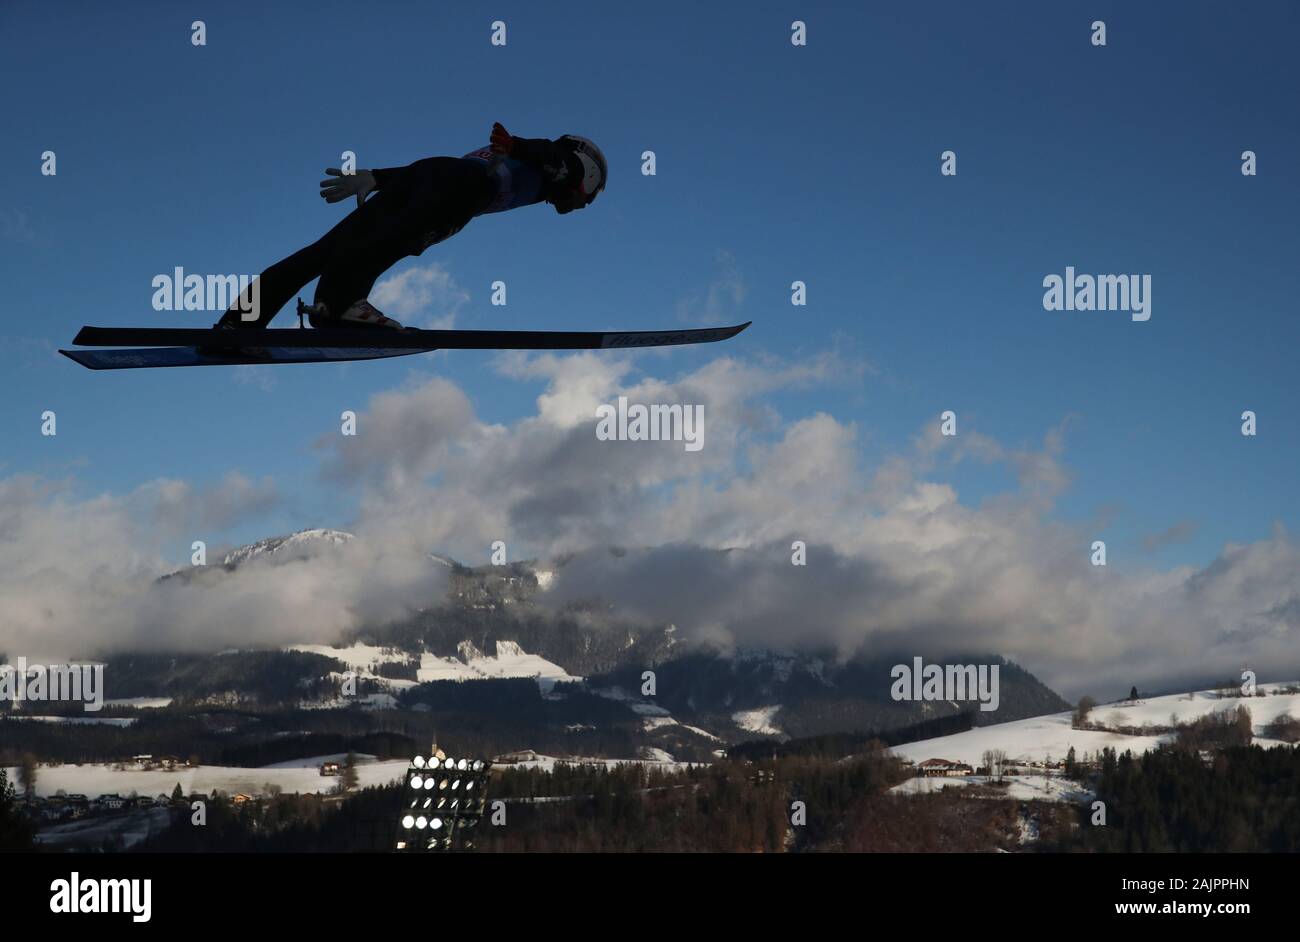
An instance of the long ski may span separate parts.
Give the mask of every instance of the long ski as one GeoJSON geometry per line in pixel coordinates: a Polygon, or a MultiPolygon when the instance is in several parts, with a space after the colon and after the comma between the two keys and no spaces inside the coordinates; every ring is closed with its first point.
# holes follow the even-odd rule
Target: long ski
{"type": "Polygon", "coordinates": [[[369,328],[355,329],[224,329],[83,327],[73,342],[80,346],[201,347],[206,349],[255,348],[372,348],[429,350],[438,349],[589,349],[634,348],[718,342],[732,338],[749,326],[748,322],[730,327],[657,331],[555,331],[433,330],[369,328]]]}
{"type": "Polygon", "coordinates": [[[264,355],[254,356],[231,351],[229,355],[213,355],[191,347],[151,347],[138,349],[59,350],[62,354],[92,370],[104,370],[177,367],[330,362],[344,362],[406,356],[427,352],[421,349],[393,348],[328,348],[294,347],[265,348],[264,355]]]}

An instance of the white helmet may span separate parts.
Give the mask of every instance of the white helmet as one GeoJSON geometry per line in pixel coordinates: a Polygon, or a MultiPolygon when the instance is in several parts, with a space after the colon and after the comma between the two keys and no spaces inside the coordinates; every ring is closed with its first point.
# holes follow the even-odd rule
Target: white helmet
{"type": "Polygon", "coordinates": [[[607,175],[607,162],[602,152],[591,140],[577,135],[565,134],[559,139],[570,144],[583,167],[584,174],[578,188],[584,199],[583,205],[589,205],[605,187],[607,175]]]}

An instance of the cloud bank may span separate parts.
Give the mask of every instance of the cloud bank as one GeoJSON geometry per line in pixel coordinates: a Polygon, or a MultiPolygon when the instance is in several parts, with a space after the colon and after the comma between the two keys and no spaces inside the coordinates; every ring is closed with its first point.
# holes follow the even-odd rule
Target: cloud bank
{"type": "MultiPolygon", "coordinates": [[[[186,508],[203,505],[209,527],[262,510],[278,499],[273,483],[232,474],[200,502],[183,482],[149,482],[130,494],[77,500],[71,489],[28,477],[0,480],[0,650],[14,655],[95,638],[106,646],[167,642],[173,647],[332,640],[353,626],[394,617],[427,600],[430,574],[423,554],[443,550],[472,563],[485,563],[492,541],[506,541],[510,558],[564,558],[548,600],[604,597],[624,616],[675,623],[683,636],[724,646],[830,647],[844,656],[871,649],[912,651],[926,656],[987,651],[1016,659],[1066,695],[1099,694],[1235,673],[1243,664],[1300,677],[1300,546],[1280,527],[1253,544],[1227,545],[1207,567],[1163,568],[1113,552],[1108,567],[1089,565],[1094,524],[1058,520],[1055,503],[1070,486],[1067,416],[1032,448],[1011,448],[972,429],[946,439],[933,422],[895,453],[870,464],[863,459],[858,424],[824,412],[786,419],[772,406],[772,394],[814,386],[857,383],[863,370],[831,354],[800,360],[716,358],[689,372],[663,378],[636,368],[667,361],[586,353],[501,356],[494,366],[502,376],[544,385],[530,414],[505,424],[481,420],[465,391],[443,378],[416,375],[406,386],[374,396],[359,417],[356,437],[325,433],[314,442],[322,482],[359,500],[356,520],[332,522],[359,534],[348,546],[307,563],[237,572],[215,593],[198,584],[141,592],[160,572],[160,536],[193,525],[186,508]],[[631,402],[703,404],[707,446],[693,453],[672,442],[606,442],[595,438],[595,409],[623,395],[631,402]],[[1005,467],[1014,485],[976,504],[963,503],[948,476],[970,461],[1005,467]],[[807,545],[807,566],[790,564],[795,540],[807,545]]],[[[1179,539],[1177,526],[1154,543],[1179,539]]]]}

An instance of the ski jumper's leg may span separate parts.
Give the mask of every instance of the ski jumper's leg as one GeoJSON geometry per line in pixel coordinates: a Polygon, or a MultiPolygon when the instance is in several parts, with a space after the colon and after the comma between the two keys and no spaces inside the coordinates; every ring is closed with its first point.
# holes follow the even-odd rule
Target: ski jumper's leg
{"type": "Polygon", "coordinates": [[[367,298],[377,278],[403,258],[421,254],[426,247],[455,233],[490,202],[494,191],[481,162],[439,157],[413,163],[408,185],[397,191],[381,190],[371,201],[390,196],[397,197],[396,205],[382,214],[360,219],[329,246],[329,256],[324,262],[314,301],[323,302],[332,315],[338,316],[355,302],[367,298]]]}
{"type": "Polygon", "coordinates": [[[267,268],[241,296],[238,303],[225,312],[219,323],[240,327],[265,327],[292,297],[299,293],[311,281],[320,276],[330,260],[348,252],[348,247],[365,243],[367,233],[380,231],[389,224],[388,217],[400,217],[407,195],[400,189],[375,193],[361,206],[356,208],[317,241],[267,268]],[[257,291],[257,319],[243,320],[243,312],[250,310],[252,293],[255,286],[257,291]]]}

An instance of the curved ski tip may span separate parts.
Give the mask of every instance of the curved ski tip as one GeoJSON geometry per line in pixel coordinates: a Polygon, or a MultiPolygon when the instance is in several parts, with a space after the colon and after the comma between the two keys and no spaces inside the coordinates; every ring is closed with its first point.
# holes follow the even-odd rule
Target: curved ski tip
{"type": "Polygon", "coordinates": [[[751,321],[747,321],[733,328],[734,332],[731,336],[734,336],[742,332],[746,329],[752,324],[752,319],[751,321]]]}
{"type": "Polygon", "coordinates": [[[97,369],[88,363],[82,360],[78,355],[80,353],[85,353],[89,351],[75,351],[60,349],[57,352],[68,358],[82,366],[91,369],[97,369]]]}

